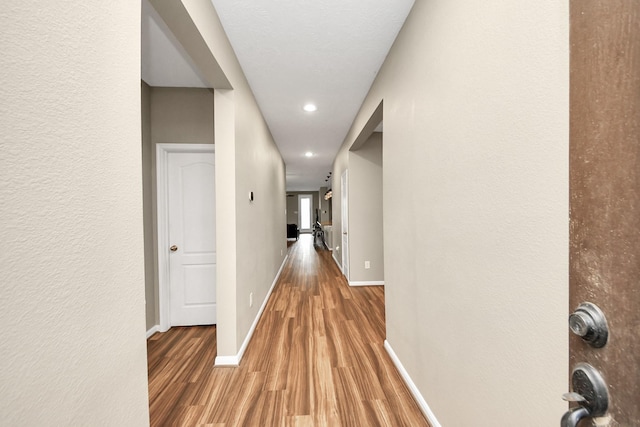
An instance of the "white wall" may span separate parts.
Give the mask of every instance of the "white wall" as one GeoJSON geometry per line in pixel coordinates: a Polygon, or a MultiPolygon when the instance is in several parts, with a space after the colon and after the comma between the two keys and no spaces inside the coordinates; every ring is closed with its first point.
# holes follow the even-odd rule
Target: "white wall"
{"type": "Polygon", "coordinates": [[[0,166],[0,236],[4,246],[1,265],[0,321],[2,325],[0,344],[0,424],[15,426],[55,425],[60,426],[81,425],[148,426],[141,176],[140,4],[132,1],[46,2],[24,1],[5,5],[0,15],[2,62],[0,69],[0,127],[2,131],[0,166]]]}
{"type": "Polygon", "coordinates": [[[549,1],[506,1],[418,0],[391,50],[334,163],[334,224],[339,231],[340,197],[336,182],[348,164],[348,151],[379,104],[384,99],[384,217],[387,338],[440,423],[448,427],[525,425],[530,426],[557,425],[566,405],[560,397],[567,389],[568,356],[566,319],[568,302],[568,25],[568,3],[549,1]]]}

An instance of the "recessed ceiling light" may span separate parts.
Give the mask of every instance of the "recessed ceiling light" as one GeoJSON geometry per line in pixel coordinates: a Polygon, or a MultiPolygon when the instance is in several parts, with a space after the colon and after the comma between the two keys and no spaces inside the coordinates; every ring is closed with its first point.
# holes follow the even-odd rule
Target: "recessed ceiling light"
{"type": "Polygon", "coordinates": [[[307,157],[312,157],[313,155],[313,153],[311,152],[306,152],[305,155],[307,157]]]}
{"type": "Polygon", "coordinates": [[[317,110],[317,106],[315,104],[309,103],[305,105],[304,104],[303,110],[307,112],[314,112],[317,110]]]}

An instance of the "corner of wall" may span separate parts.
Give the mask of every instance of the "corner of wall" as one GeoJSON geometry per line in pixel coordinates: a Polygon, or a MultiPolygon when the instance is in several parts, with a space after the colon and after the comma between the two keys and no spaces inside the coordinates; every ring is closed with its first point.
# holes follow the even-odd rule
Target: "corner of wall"
{"type": "Polygon", "coordinates": [[[216,247],[222,249],[218,251],[217,285],[218,322],[217,351],[219,357],[233,356],[237,353],[236,288],[237,284],[236,201],[236,177],[235,118],[235,103],[234,90],[214,90],[214,112],[215,120],[214,137],[216,143],[216,223],[225,225],[218,228],[216,238],[216,247]]]}

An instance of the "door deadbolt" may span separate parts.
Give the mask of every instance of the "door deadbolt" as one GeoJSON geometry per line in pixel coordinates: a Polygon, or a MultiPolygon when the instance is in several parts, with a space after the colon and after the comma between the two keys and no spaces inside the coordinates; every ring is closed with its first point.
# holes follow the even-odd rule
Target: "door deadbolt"
{"type": "Polygon", "coordinates": [[[608,326],[603,312],[595,304],[588,302],[580,304],[574,313],[569,316],[569,326],[572,332],[580,337],[591,346],[597,348],[603,347],[606,343],[608,338],[608,326]]]}

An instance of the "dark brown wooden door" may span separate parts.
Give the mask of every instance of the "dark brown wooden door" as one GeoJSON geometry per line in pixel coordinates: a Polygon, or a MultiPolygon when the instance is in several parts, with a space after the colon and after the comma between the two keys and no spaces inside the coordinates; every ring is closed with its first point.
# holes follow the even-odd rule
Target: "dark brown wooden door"
{"type": "Polygon", "coordinates": [[[583,420],[579,426],[640,426],[640,0],[571,0],[570,153],[570,311],[586,300],[597,304],[606,316],[609,328],[609,340],[603,348],[592,348],[576,335],[570,335],[570,368],[583,361],[600,371],[608,387],[609,411],[596,424],[590,419],[583,420]]]}

